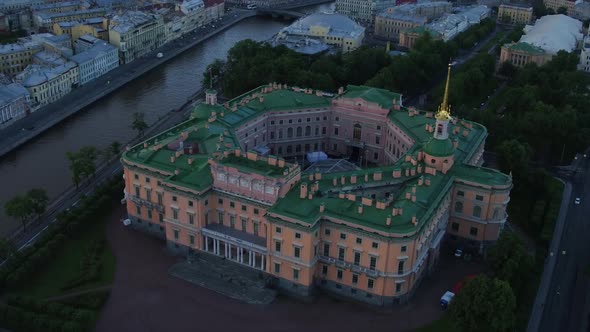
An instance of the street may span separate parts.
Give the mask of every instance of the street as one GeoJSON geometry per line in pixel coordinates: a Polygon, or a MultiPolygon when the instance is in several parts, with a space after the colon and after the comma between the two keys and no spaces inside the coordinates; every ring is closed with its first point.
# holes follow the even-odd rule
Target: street
{"type": "MultiPolygon", "coordinates": [[[[572,187],[572,194],[567,203],[567,210],[560,241],[552,243],[546,265],[546,270],[554,264],[553,270],[543,272],[549,273],[552,277],[545,290],[543,283],[539,289],[540,305],[542,312],[537,324],[534,323],[537,312],[533,311],[528,331],[552,332],[557,331],[582,331],[588,322],[586,309],[588,278],[583,275],[590,263],[590,225],[587,220],[590,213],[590,201],[587,197],[590,193],[590,158],[580,155],[574,163],[576,170],[571,181],[572,187]],[[580,204],[575,203],[575,198],[580,198],[580,204]],[[546,297],[543,302],[542,294],[545,291],[546,297]]],[[[585,155],[589,155],[590,149],[586,149],[585,155]]]]}

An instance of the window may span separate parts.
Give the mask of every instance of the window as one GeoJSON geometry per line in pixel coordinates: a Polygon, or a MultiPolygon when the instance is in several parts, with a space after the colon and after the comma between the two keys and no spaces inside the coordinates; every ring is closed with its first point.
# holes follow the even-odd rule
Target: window
{"type": "Polygon", "coordinates": [[[303,130],[302,127],[297,127],[296,133],[297,137],[301,137],[302,135],[303,130]]]}
{"type": "Polygon", "coordinates": [[[299,247],[294,247],[294,257],[299,258],[300,258],[301,250],[301,248],[299,247]]]}
{"type": "Polygon", "coordinates": [[[275,251],[277,252],[281,252],[281,242],[279,241],[275,241],[275,251]]]}
{"type": "Polygon", "coordinates": [[[255,222],[254,225],[254,234],[257,235],[259,234],[259,224],[255,222]]]}
{"type": "Polygon", "coordinates": [[[279,227],[277,225],[275,229],[276,233],[280,234],[282,231],[283,230],[279,227]]]}
{"type": "Polygon", "coordinates": [[[224,222],[224,213],[223,211],[219,211],[218,214],[218,222],[219,224],[223,224],[224,222]]]}
{"type": "Polygon", "coordinates": [[[476,200],[479,201],[483,201],[483,196],[481,195],[476,195],[476,200]]]}
{"type": "Polygon", "coordinates": [[[335,121],[339,121],[339,117],[337,115],[335,118],[335,121]]]}
{"type": "Polygon", "coordinates": [[[376,128],[377,130],[381,130],[381,126],[377,125],[376,128]]]}
{"type": "Polygon", "coordinates": [[[372,242],[372,248],[373,248],[377,249],[378,247],[378,243],[376,242],[372,242]]]}
{"type": "Polygon", "coordinates": [[[278,274],[280,273],[280,269],[281,265],[282,264],[276,263],[274,265],[274,272],[278,274]]]}
{"type": "Polygon", "coordinates": [[[188,200],[190,201],[188,201],[188,206],[191,207],[195,206],[194,205],[193,201],[188,200]]]}
{"type": "Polygon", "coordinates": [[[157,200],[159,205],[162,205],[163,203],[163,194],[161,193],[157,193],[157,200]]]}
{"type": "Polygon", "coordinates": [[[259,209],[258,208],[254,208],[253,210],[254,214],[258,215],[259,213],[259,209]]]}
{"type": "Polygon", "coordinates": [[[300,239],[301,237],[301,233],[296,232],[295,234],[295,238],[300,239]]]}
{"type": "Polygon", "coordinates": [[[345,240],[346,238],[346,233],[340,233],[340,239],[341,239],[345,240]]]}
{"type": "Polygon", "coordinates": [[[339,247],[339,250],[338,259],[343,261],[345,258],[345,248],[341,247],[339,247]]]}
{"type": "Polygon", "coordinates": [[[397,283],[396,286],[396,293],[400,293],[402,288],[402,283],[397,283]]]}
{"type": "Polygon", "coordinates": [[[229,204],[231,208],[235,208],[235,202],[234,201],[230,201],[230,204],[229,204]]]}
{"type": "Polygon", "coordinates": [[[462,213],[463,211],[463,203],[461,202],[456,202],[455,205],[455,212],[458,213],[462,213]]]}
{"type": "Polygon", "coordinates": [[[369,289],[373,289],[374,285],[374,280],[369,278],[367,281],[367,288],[369,289]]]}
{"type": "Polygon", "coordinates": [[[272,130],[270,133],[270,139],[274,139],[274,133],[272,130]]]}
{"type": "Polygon", "coordinates": [[[375,144],[380,144],[380,136],[376,136],[375,139],[375,144]]]}
{"type": "Polygon", "coordinates": [[[403,253],[407,252],[407,246],[401,246],[401,252],[403,253]]]}
{"type": "Polygon", "coordinates": [[[343,276],[343,271],[340,269],[338,269],[337,272],[337,279],[341,280],[343,276]]]}
{"type": "Polygon", "coordinates": [[[177,202],[177,196],[172,196],[172,200],[173,202],[177,202]]]}
{"type": "Polygon", "coordinates": [[[457,222],[453,222],[451,226],[451,227],[453,231],[458,232],[459,230],[459,224],[457,222]]]}
{"type": "Polygon", "coordinates": [[[356,243],[358,244],[362,244],[362,238],[358,237],[356,239],[356,243]]]}
{"type": "Polygon", "coordinates": [[[356,284],[355,285],[358,283],[359,275],[357,274],[352,274],[352,284],[356,284]]]}
{"type": "Polygon", "coordinates": [[[177,240],[178,240],[179,236],[179,232],[178,230],[174,230],[174,239],[177,240]]]}
{"type": "Polygon", "coordinates": [[[172,209],[173,219],[177,220],[178,218],[178,209],[172,209]]]}
{"type": "Polygon", "coordinates": [[[477,236],[478,232],[478,228],[476,227],[471,227],[470,230],[470,235],[473,236],[477,236]]]}
{"type": "Polygon", "coordinates": [[[322,133],[324,136],[327,132],[327,127],[322,127],[322,133]]]}
{"type": "Polygon", "coordinates": [[[329,236],[331,232],[329,228],[326,228],[324,232],[326,236],[329,236]]]}
{"type": "Polygon", "coordinates": [[[282,124],[285,122],[283,120],[279,120],[279,124],[283,125],[282,124]]]}
{"type": "Polygon", "coordinates": [[[339,129],[340,128],[336,127],[334,129],[334,135],[337,136],[339,135],[339,129]]]}
{"type": "Polygon", "coordinates": [[[159,218],[159,222],[164,222],[164,217],[162,213],[159,213],[158,218],[159,218]]]}
{"type": "Polygon", "coordinates": [[[375,160],[378,160],[379,156],[378,152],[374,152],[374,156],[373,156],[375,160]]]}
{"type": "Polygon", "coordinates": [[[191,213],[188,213],[189,224],[193,225],[194,223],[194,219],[195,215],[191,213]]]}
{"type": "Polygon", "coordinates": [[[482,210],[481,206],[474,206],[473,211],[473,216],[477,218],[480,218],[481,216],[481,210],[482,210]]]}
{"type": "Polygon", "coordinates": [[[134,174],[134,179],[138,180],[139,178],[138,174],[134,174]]]}
{"type": "Polygon", "coordinates": [[[404,261],[402,260],[403,261],[399,261],[398,266],[398,274],[403,274],[404,272],[404,261]]]}
{"type": "Polygon", "coordinates": [[[247,231],[247,219],[245,218],[241,218],[241,230],[243,231],[247,231]]]}
{"type": "Polygon", "coordinates": [[[327,265],[323,265],[322,268],[322,275],[327,275],[328,271],[328,267],[327,265]]]}
{"type": "Polygon", "coordinates": [[[299,278],[299,270],[295,269],[293,269],[293,278],[294,280],[298,280],[299,278]]]}
{"type": "Polygon", "coordinates": [[[192,235],[190,235],[189,238],[189,243],[192,245],[196,244],[195,243],[195,237],[192,235]]]}
{"type": "Polygon", "coordinates": [[[287,131],[287,136],[288,138],[292,138],[293,136],[293,128],[288,128],[287,131]]]}
{"type": "Polygon", "coordinates": [[[330,244],[326,243],[324,245],[323,251],[323,255],[326,256],[330,256],[330,244]]]}
{"type": "Polygon", "coordinates": [[[305,136],[310,136],[311,134],[311,128],[310,126],[306,126],[305,129],[305,136]]]}
{"type": "Polygon", "coordinates": [[[371,256],[370,259],[370,268],[371,270],[375,270],[376,268],[377,257],[371,256]]]}
{"type": "Polygon", "coordinates": [[[241,207],[242,211],[247,211],[247,206],[246,205],[242,205],[241,207]]]}
{"type": "Polygon", "coordinates": [[[218,203],[219,205],[223,205],[224,201],[223,203],[223,199],[219,198],[218,201],[218,203]]]}
{"type": "Polygon", "coordinates": [[[361,257],[361,253],[359,252],[355,252],[354,255],[354,265],[355,265],[359,266],[360,264],[361,257]]]}
{"type": "Polygon", "coordinates": [[[333,144],[333,149],[335,152],[338,148],[338,145],[337,144],[333,144]]]}
{"type": "Polygon", "coordinates": [[[270,122],[271,125],[275,125],[275,121],[274,120],[270,122]]]}
{"type": "Polygon", "coordinates": [[[464,192],[462,191],[457,191],[457,196],[464,197],[464,192]]]}
{"type": "Polygon", "coordinates": [[[136,213],[137,215],[141,215],[141,206],[137,205],[139,206],[136,206],[136,213]]]}
{"type": "Polygon", "coordinates": [[[230,225],[231,228],[235,228],[235,217],[234,215],[230,215],[229,217],[230,225]]]}
{"type": "Polygon", "coordinates": [[[140,197],[140,188],[137,186],[135,186],[135,196],[140,197]]]}

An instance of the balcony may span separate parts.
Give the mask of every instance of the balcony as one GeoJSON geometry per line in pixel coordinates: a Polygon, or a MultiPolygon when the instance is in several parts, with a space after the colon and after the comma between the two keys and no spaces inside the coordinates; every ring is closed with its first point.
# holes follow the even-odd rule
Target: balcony
{"type": "Polygon", "coordinates": [[[150,209],[154,209],[161,213],[164,213],[164,209],[165,210],[163,206],[152,202],[147,200],[145,200],[133,195],[130,195],[130,200],[136,204],[136,205],[148,207],[146,208],[150,209]]]}

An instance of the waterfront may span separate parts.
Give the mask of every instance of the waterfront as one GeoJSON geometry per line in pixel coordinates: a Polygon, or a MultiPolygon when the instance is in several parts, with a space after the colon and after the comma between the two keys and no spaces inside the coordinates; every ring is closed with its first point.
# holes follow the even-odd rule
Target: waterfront
{"type": "MultiPolygon", "coordinates": [[[[188,97],[201,88],[202,73],[208,64],[217,58],[225,58],[228,50],[237,42],[244,39],[266,40],[287,24],[287,21],[275,21],[263,18],[253,18],[244,21],[197,46],[108,96],[46,132],[19,149],[3,157],[0,163],[0,202],[1,206],[14,195],[23,193],[34,187],[45,188],[52,199],[72,184],[70,173],[65,155],[66,151],[74,151],[84,146],[92,145],[101,150],[114,141],[128,142],[136,133],[130,128],[132,113],[139,111],[145,112],[147,123],[152,124],[161,116],[185,103],[188,97]]],[[[0,234],[11,233],[18,226],[17,222],[7,219],[2,208],[0,214],[0,234]]]]}

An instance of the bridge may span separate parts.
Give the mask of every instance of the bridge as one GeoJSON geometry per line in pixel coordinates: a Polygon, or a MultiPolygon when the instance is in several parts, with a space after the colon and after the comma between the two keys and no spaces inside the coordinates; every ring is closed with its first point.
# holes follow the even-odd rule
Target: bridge
{"type": "Polygon", "coordinates": [[[290,0],[285,3],[275,6],[259,6],[257,10],[256,9],[256,14],[262,16],[270,16],[274,18],[293,19],[297,19],[305,16],[309,13],[304,13],[295,10],[300,8],[327,3],[333,2],[335,0],[315,0],[293,1],[290,0]]]}

